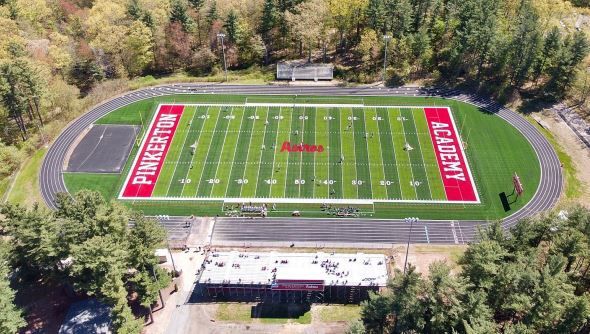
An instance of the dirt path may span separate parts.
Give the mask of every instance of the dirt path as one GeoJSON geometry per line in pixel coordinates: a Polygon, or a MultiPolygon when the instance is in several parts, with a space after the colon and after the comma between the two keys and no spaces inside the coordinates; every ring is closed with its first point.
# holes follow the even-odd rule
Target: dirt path
{"type": "Polygon", "coordinates": [[[590,203],[587,199],[590,194],[590,151],[579,139],[568,125],[562,120],[551,110],[546,110],[541,113],[536,114],[532,117],[540,121],[554,136],[557,142],[571,158],[576,169],[576,178],[582,182],[581,188],[582,193],[575,202],[590,207],[590,203]]]}

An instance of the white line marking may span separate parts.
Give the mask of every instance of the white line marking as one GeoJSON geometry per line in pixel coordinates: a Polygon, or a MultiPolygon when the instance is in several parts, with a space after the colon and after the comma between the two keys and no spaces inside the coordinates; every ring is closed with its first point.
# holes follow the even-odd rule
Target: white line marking
{"type": "MultiPolygon", "coordinates": [[[[176,169],[179,163],[179,158],[181,157],[183,148],[185,147],[186,141],[189,135],[188,133],[184,138],[182,146],[180,147],[180,151],[177,158],[176,157],[174,167],[166,192],[166,194],[168,194],[172,183],[173,182],[176,169]]],[[[190,125],[194,121],[195,117],[197,114],[197,108],[190,121],[190,125]]],[[[157,182],[156,180],[156,184],[157,186],[157,182]]],[[[166,162],[165,160],[164,163],[166,162]]]]}
{"type": "MultiPolygon", "coordinates": [[[[431,190],[428,178],[428,172],[427,168],[424,168],[426,179],[425,181],[429,190],[430,196],[430,198],[433,198],[432,192],[432,188],[431,190]]],[[[417,141],[418,139],[418,144],[420,151],[422,160],[422,164],[426,163],[425,162],[424,156],[422,152],[422,146],[420,142],[420,138],[417,134],[416,137],[417,141]]],[[[410,113],[414,124],[414,128],[417,129],[416,126],[416,121],[414,115],[414,110],[416,109],[411,109],[410,113]]]]}

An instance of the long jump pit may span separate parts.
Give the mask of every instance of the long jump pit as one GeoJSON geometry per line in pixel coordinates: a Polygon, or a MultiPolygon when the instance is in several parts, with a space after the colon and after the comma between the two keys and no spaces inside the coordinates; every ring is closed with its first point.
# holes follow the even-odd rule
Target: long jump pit
{"type": "Polygon", "coordinates": [[[140,130],[140,126],[122,125],[93,125],[83,136],[72,150],[66,165],[65,172],[98,173],[120,173],[123,168],[132,149],[138,134],[140,130]]]}

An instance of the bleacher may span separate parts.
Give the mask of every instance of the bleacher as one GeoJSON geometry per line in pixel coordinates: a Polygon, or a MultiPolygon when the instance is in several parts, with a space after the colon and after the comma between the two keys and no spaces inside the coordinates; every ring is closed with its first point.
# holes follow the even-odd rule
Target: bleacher
{"type": "Polygon", "coordinates": [[[312,80],[316,81],[321,80],[333,80],[333,66],[330,64],[325,64],[317,63],[319,64],[296,62],[284,62],[277,64],[277,71],[276,76],[277,80],[289,80],[293,81],[300,80],[312,80]]]}

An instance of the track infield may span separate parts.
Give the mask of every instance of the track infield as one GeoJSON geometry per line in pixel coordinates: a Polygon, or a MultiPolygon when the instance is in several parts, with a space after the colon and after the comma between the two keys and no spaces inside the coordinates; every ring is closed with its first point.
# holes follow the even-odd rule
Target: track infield
{"type": "Polygon", "coordinates": [[[369,204],[380,203],[434,203],[479,204],[480,199],[465,150],[469,146],[460,137],[461,124],[457,124],[449,107],[396,106],[366,106],[358,104],[286,103],[246,103],[223,104],[196,103],[192,104],[159,104],[151,120],[118,196],[122,200],[167,200],[285,203],[369,204]]]}

